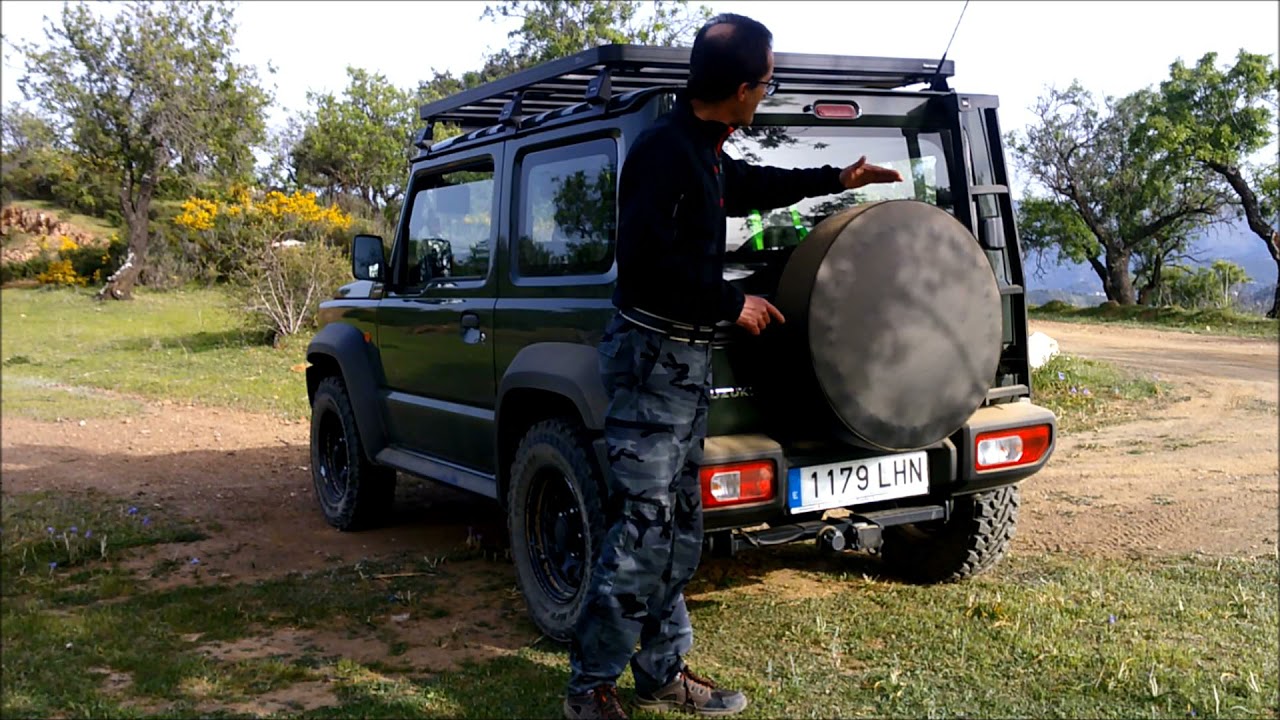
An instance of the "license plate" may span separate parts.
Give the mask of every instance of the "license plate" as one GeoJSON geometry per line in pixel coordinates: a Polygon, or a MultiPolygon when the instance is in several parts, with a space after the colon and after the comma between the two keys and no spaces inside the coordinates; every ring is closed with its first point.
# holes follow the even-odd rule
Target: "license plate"
{"type": "Polygon", "coordinates": [[[790,469],[788,475],[788,508],[793,513],[807,512],[927,494],[929,489],[927,454],[923,452],[903,454],[790,469]]]}

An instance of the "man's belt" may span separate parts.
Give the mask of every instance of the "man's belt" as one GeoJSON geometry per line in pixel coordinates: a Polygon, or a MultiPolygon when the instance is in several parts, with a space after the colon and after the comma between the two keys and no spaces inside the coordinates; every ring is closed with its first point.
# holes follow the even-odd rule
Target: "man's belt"
{"type": "Polygon", "coordinates": [[[668,336],[673,340],[695,344],[709,344],[714,340],[716,329],[714,325],[695,325],[654,314],[638,308],[626,308],[619,311],[620,315],[636,325],[659,333],[668,336]]]}

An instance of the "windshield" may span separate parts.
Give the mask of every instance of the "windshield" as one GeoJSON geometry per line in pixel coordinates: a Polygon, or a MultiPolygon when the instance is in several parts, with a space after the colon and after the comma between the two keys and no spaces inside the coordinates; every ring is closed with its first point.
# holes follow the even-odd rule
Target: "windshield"
{"type": "Polygon", "coordinates": [[[757,125],[741,128],[724,143],[724,151],[728,156],[756,164],[787,168],[821,167],[825,164],[843,168],[865,155],[868,163],[893,168],[902,174],[905,182],[888,185],[875,185],[835,195],[805,199],[790,207],[773,209],[761,208],[747,217],[727,218],[727,250],[760,250],[797,245],[816,224],[827,217],[855,204],[894,199],[914,199],[949,208],[950,193],[944,133],[910,128],[757,125]]]}

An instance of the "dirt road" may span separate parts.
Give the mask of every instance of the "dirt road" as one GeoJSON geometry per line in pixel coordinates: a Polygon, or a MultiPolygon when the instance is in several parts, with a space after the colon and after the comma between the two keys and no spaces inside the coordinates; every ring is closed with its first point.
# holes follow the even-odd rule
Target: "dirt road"
{"type": "Polygon", "coordinates": [[[1048,468],[1024,483],[1023,510],[1016,547],[1021,550],[1051,550],[1088,554],[1139,554],[1201,552],[1217,555],[1275,554],[1279,513],[1277,405],[1280,346],[1274,341],[1229,338],[1174,332],[1040,321],[1031,323],[1031,331],[1042,331],[1057,340],[1063,353],[1108,361],[1167,380],[1187,399],[1169,406],[1152,418],[1061,438],[1048,468]]]}
{"type": "MultiPolygon", "coordinates": [[[[1014,552],[1058,551],[1103,554],[1204,552],[1239,556],[1275,552],[1277,533],[1277,343],[1037,321],[1032,326],[1057,338],[1066,353],[1110,360],[1170,379],[1188,399],[1170,406],[1157,417],[1062,439],[1048,469],[1024,484],[1023,516],[1014,552]]],[[[394,526],[360,534],[339,534],[322,523],[310,493],[308,427],[227,410],[153,403],[144,414],[132,418],[44,423],[16,417],[1,418],[3,492],[93,488],[197,519],[200,524],[220,528],[211,538],[179,552],[201,555],[206,571],[238,579],[277,575],[406,549],[425,554],[448,552],[502,531],[492,526],[496,506],[426,483],[402,481],[394,526]]]]}

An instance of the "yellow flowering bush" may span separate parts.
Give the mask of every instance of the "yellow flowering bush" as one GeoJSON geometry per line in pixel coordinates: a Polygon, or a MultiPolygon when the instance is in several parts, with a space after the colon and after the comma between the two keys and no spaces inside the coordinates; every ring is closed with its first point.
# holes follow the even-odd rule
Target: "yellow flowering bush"
{"type": "Polygon", "coordinates": [[[277,240],[287,235],[303,235],[309,239],[348,229],[353,218],[335,205],[321,206],[312,192],[295,192],[287,195],[278,191],[269,191],[256,197],[248,188],[240,187],[229,192],[229,200],[221,202],[197,197],[188,198],[181,206],[182,211],[173,221],[180,227],[199,232],[213,232],[220,240],[233,242],[243,233],[256,231],[277,240]]]}
{"type": "Polygon", "coordinates": [[[36,279],[39,283],[49,285],[76,286],[83,286],[87,284],[87,279],[79,275],[74,269],[70,260],[66,259],[59,259],[50,263],[47,270],[37,275],[36,279]]]}
{"type": "Polygon", "coordinates": [[[192,197],[187,199],[181,206],[182,212],[175,218],[174,222],[181,226],[195,230],[202,231],[212,230],[218,211],[218,204],[201,198],[192,197]]]}
{"type": "Polygon", "coordinates": [[[56,251],[52,251],[48,239],[42,239],[38,244],[44,257],[49,258],[47,268],[35,276],[38,283],[49,285],[84,286],[90,283],[100,283],[110,272],[110,268],[118,264],[125,251],[125,244],[113,233],[108,239],[106,246],[95,243],[80,244],[70,237],[61,235],[56,251]]]}
{"type": "Polygon", "coordinates": [[[349,271],[342,251],[325,241],[351,229],[353,218],[335,205],[322,206],[313,192],[256,191],[245,186],[237,186],[220,199],[188,198],[172,222],[201,255],[213,263],[211,274],[218,279],[228,279],[242,298],[244,310],[275,337],[292,334],[312,324],[320,301],[330,296],[349,271]]]}

